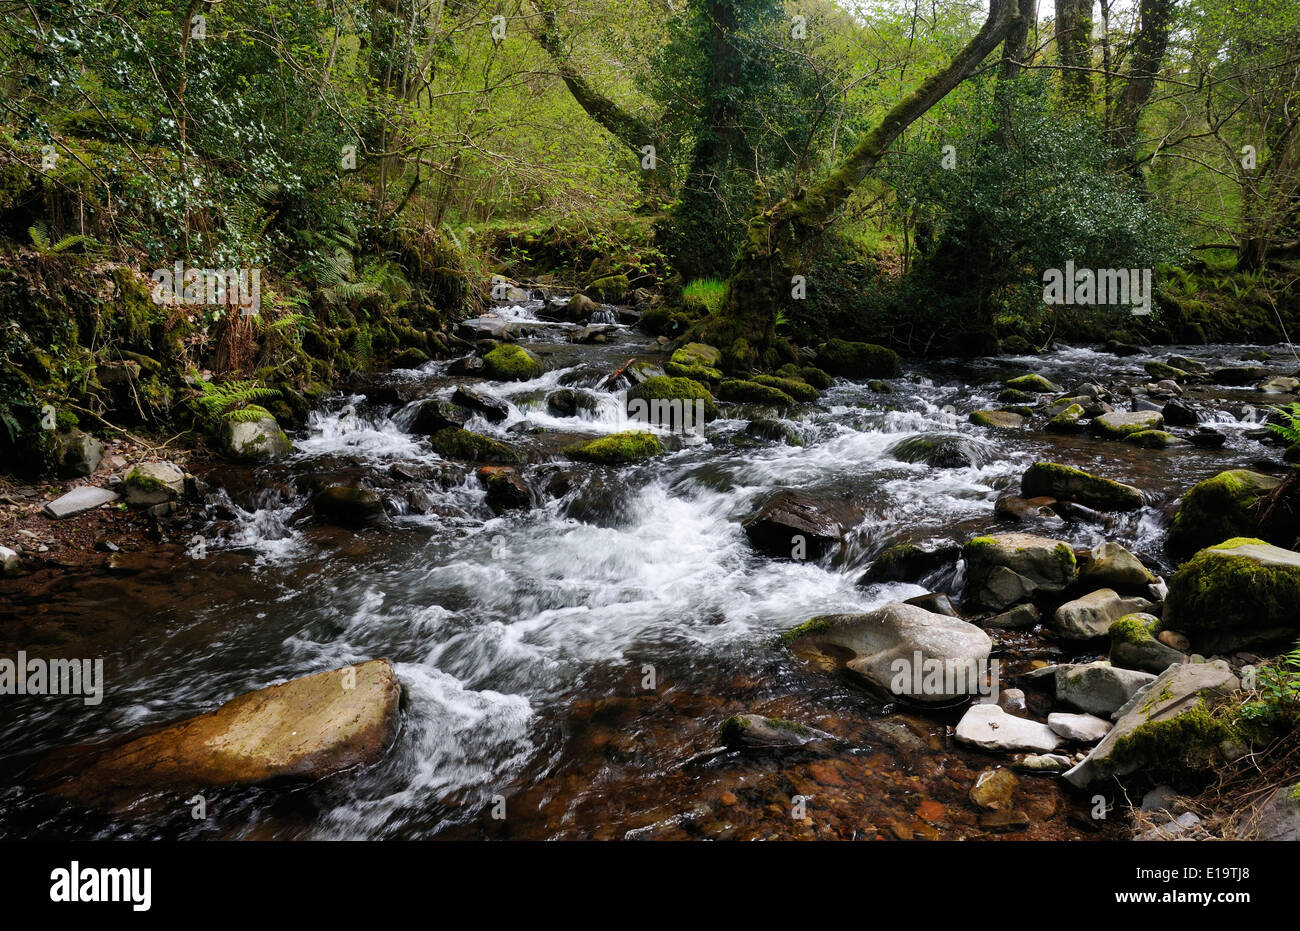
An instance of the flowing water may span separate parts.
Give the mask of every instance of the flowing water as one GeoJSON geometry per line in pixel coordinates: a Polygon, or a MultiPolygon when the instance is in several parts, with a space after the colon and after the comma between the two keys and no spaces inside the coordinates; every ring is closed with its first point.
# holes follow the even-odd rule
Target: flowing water
{"type": "MultiPolygon", "coordinates": [[[[1062,461],[1138,485],[1149,506],[1101,525],[1076,521],[1034,528],[1083,546],[1118,539],[1159,571],[1169,567],[1161,548],[1166,508],[1188,485],[1224,469],[1278,456],[1251,434],[1258,392],[1219,387],[1199,392],[1229,441],[1222,450],[1151,451],[1083,436],[991,431],[965,422],[970,410],[992,406],[1005,378],[1033,370],[1063,384],[1144,382],[1142,361],[1074,347],[1039,356],[906,366],[888,395],[842,379],[817,402],[786,414],[805,446],[771,445],[743,434],[753,409],[726,408],[704,437],[648,462],[615,470],[569,462],[559,452],[574,441],[625,428],[616,394],[593,386],[633,357],[656,358],[660,348],[638,331],[623,329],[601,346],[568,343],[569,326],[543,326],[523,341],[547,362],[547,374],[525,383],[496,383],[446,375],[447,363],[433,363],[329,400],[295,439],[295,457],[254,472],[223,466],[204,476],[210,498],[192,530],[206,540],[205,558],[191,558],[178,540],[134,575],[71,574],[36,592],[0,597],[0,655],[104,656],[107,697],[93,708],[74,698],[6,697],[0,710],[0,833],[14,837],[419,838],[958,837],[982,833],[964,797],[981,768],[1004,760],[955,745],[946,731],[960,713],[891,706],[834,673],[788,655],[774,635],[820,613],[862,611],[928,591],[911,583],[857,584],[876,553],[893,542],[960,542],[996,525],[992,503],[1039,457],[1062,461]],[[314,784],[208,792],[208,819],[195,821],[184,798],[154,797],[125,812],[88,812],[42,796],[26,782],[32,763],[51,748],[201,712],[267,684],[380,656],[392,659],[406,692],[401,734],[383,763],[314,784]],[[424,439],[406,432],[411,402],[470,384],[509,405],[508,420],[467,425],[524,450],[536,508],[495,516],[472,470],[441,461],[424,439]],[[778,487],[854,500],[866,514],[837,557],[819,562],[769,559],[751,549],[739,522],[778,487]],[[718,727],[728,715],[747,712],[790,718],[845,738],[836,750],[777,754],[719,752],[718,727]],[[310,490],[332,481],[361,482],[384,493],[390,516],[362,529],[334,527],[310,518],[310,490]],[[896,461],[889,449],[909,434],[959,433],[973,440],[977,465],[943,469],[896,461]],[[598,397],[593,409],[569,418],[547,414],[545,395],[561,384],[584,385],[598,397]],[[809,821],[790,817],[794,795],[805,796],[809,821]]],[[[1112,827],[1088,822],[1083,804],[1046,776],[1025,779],[1031,837],[1107,836],[1112,827]]],[[[995,653],[1017,668],[1062,652],[1049,635],[995,631],[995,653]]],[[[1234,364],[1254,347],[1186,347],[1183,354],[1234,364]]],[[[959,580],[951,570],[929,581],[956,596],[959,580]]],[[[516,320],[534,320],[531,303],[505,313],[516,320]]],[[[1047,697],[1030,692],[1031,710],[1044,710],[1047,697]]],[[[1296,368],[1293,361],[1265,363],[1280,374],[1296,368]]]]}

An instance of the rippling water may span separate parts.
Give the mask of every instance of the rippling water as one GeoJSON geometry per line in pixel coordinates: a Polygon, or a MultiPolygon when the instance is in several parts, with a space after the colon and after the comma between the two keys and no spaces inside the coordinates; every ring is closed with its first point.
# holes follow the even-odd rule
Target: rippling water
{"type": "MultiPolygon", "coordinates": [[[[601,391],[596,411],[565,419],[546,413],[545,394],[586,371],[609,372],[656,347],[631,330],[604,345],[572,346],[557,326],[529,341],[550,367],[539,379],[522,383],[474,382],[474,387],[509,404],[509,418],[496,425],[477,418],[467,427],[519,445],[530,458],[522,473],[538,489],[566,469],[568,491],[530,511],[494,516],[472,471],[439,474],[388,490],[394,515],[381,526],[351,532],[306,519],[304,479],[337,474],[372,482],[398,466],[444,468],[425,440],[405,432],[409,406],[352,394],[331,398],[295,439],[296,456],[214,495],[208,559],[174,558],[134,577],[69,578],[39,598],[0,610],[13,621],[3,649],[105,656],[109,688],[103,705],[9,697],[0,708],[0,831],[9,836],[142,837],[801,837],[780,802],[801,787],[828,806],[816,836],[904,836],[919,800],[934,797],[949,808],[948,835],[973,831],[956,810],[982,755],[950,746],[942,714],[918,719],[783,653],[772,636],[819,613],[864,610],[925,592],[917,584],[857,585],[862,572],[883,546],[902,541],[959,541],[995,525],[992,505],[1038,457],[1071,463],[1140,486],[1150,504],[1103,527],[1070,521],[1049,531],[1080,546],[1116,538],[1161,569],[1162,507],[1198,479],[1269,455],[1233,407],[1260,401],[1256,392],[1211,389],[1211,420],[1231,436],[1225,450],[1143,450],[1081,436],[989,431],[966,423],[970,410],[992,405],[1005,377],[1035,370],[1064,385],[1141,381],[1141,361],[1075,348],[1047,354],[908,367],[887,395],[841,379],[821,400],[789,415],[806,446],[772,446],[743,436],[750,411],[725,410],[700,443],[619,471],[569,464],[556,451],[576,439],[624,429],[616,394],[601,391]],[[402,733],[384,763],[313,786],[215,792],[207,822],[193,822],[181,799],[156,798],[131,814],[90,814],[41,798],[23,782],[32,760],[51,747],[210,709],[237,694],[296,676],[378,656],[390,656],[408,693],[402,733]],[[837,558],[819,563],[770,560],[751,550],[739,523],[769,493],[784,486],[855,499],[867,515],[837,558]],[[758,759],[709,754],[725,716],[747,710],[792,717],[846,737],[847,748],[831,759],[758,759]],[[946,470],[896,461],[888,451],[899,439],[921,432],[957,432],[978,442],[987,462],[946,470]],[[510,815],[502,822],[487,813],[502,798],[510,815]],[[423,491],[432,507],[411,507],[411,491],[423,491]],[[900,720],[914,737],[881,728],[900,720]]],[[[413,399],[448,395],[468,379],[446,376],[446,362],[390,375],[387,385],[413,399]]],[[[1184,354],[1234,362],[1250,347],[1195,347],[1184,354]]],[[[1031,637],[998,648],[1048,656],[1057,646],[1031,637]]],[[[508,315],[532,321],[531,304],[508,315]]]]}

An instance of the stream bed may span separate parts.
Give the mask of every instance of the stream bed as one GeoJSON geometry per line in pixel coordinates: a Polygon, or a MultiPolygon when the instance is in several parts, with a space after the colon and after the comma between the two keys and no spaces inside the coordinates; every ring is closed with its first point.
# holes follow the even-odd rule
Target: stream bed
{"type": "MultiPolygon", "coordinates": [[[[993,504],[1035,460],[1051,459],[1138,486],[1147,504],[1138,511],[1029,529],[1085,546],[1116,539],[1159,573],[1171,569],[1162,545],[1170,505],[1193,483],[1228,468],[1280,461],[1279,449],[1258,436],[1257,409],[1272,400],[1251,388],[1196,385],[1188,390],[1228,439],[1222,449],[1150,450],[1088,436],[986,429],[966,422],[971,410],[992,407],[1007,378],[1033,371],[1069,388],[1085,380],[1109,387],[1147,382],[1143,362],[1174,352],[1229,366],[1264,347],[1269,374],[1290,374],[1298,365],[1286,348],[1245,346],[1173,347],[1127,358],[1088,348],[1062,348],[1040,355],[905,365],[888,394],[841,378],[820,399],[782,414],[805,445],[775,444],[744,433],[757,408],[727,404],[699,442],[678,442],[662,457],[617,469],[571,462],[561,451],[575,442],[626,428],[617,394],[597,386],[630,359],[661,359],[663,348],[641,332],[621,327],[599,345],[570,343],[574,327],[537,325],[518,340],[545,361],[547,373],[527,383],[448,375],[448,361],[400,371],[328,399],[296,436],[293,457],[257,470],[223,465],[199,476],[207,498],[191,528],[204,542],[204,558],[193,558],[192,539],[173,540],[127,573],[70,573],[39,590],[0,598],[0,652],[105,658],[104,702],[10,696],[0,703],[0,836],[15,838],[410,839],[960,838],[989,836],[966,797],[979,772],[1006,759],[956,744],[949,733],[962,708],[924,710],[884,701],[836,673],[791,656],[775,637],[815,615],[866,610],[935,590],[959,595],[959,569],[918,583],[858,584],[877,553],[894,542],[955,543],[1000,526],[993,504]],[[400,735],[381,764],[308,785],[227,789],[206,794],[207,818],[195,820],[184,797],[149,797],[128,810],[89,812],[35,792],[26,778],[40,755],[53,748],[207,711],[237,695],[288,679],[378,657],[391,658],[406,691],[400,735]],[[445,462],[406,428],[412,401],[445,396],[464,384],[509,405],[506,420],[467,425],[520,449],[535,507],[495,514],[472,468],[445,462]],[[783,487],[853,501],[865,515],[836,556],[818,562],[771,559],[753,550],[740,524],[769,494],[783,487]],[[722,752],[719,727],[729,715],[751,712],[798,721],[843,739],[833,750],[722,752]],[[324,481],[357,482],[381,491],[389,513],[361,529],[312,519],[309,491],[324,481]],[[940,432],[968,436],[977,462],[948,468],[898,461],[890,448],[909,435],[940,432]],[[549,414],[545,397],[560,386],[584,388],[596,402],[573,416],[549,414]],[[791,817],[793,797],[804,797],[807,818],[791,817]]],[[[1050,776],[1023,776],[1022,797],[1030,827],[1007,836],[1042,839],[1126,837],[1121,823],[1089,818],[1089,800],[1050,776]]],[[[1089,655],[1041,630],[989,632],[1012,674],[1034,661],[1089,655]]],[[[534,321],[535,305],[501,311],[511,321],[534,321]]],[[[1030,712],[1047,707],[1050,697],[1027,688],[1030,712]]]]}

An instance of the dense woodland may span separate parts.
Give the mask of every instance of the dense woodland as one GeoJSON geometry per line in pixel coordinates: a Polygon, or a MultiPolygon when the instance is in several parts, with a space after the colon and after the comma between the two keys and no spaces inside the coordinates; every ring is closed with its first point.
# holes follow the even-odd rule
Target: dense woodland
{"type": "Polygon", "coordinates": [[[633,292],[654,304],[642,325],[675,338],[693,333],[722,348],[731,371],[769,371],[829,336],[871,340],[914,355],[1036,350],[1058,337],[1183,342],[1285,338],[1294,313],[1300,254],[1300,15],[1286,0],[1142,0],[1136,3],[860,3],[681,0],[458,2],[287,3],[246,0],[176,3],[6,1],[0,37],[0,233],[3,237],[0,440],[38,470],[42,451],[27,442],[48,404],[66,421],[166,430],[188,428],[205,408],[193,400],[221,382],[282,389],[275,413],[291,420],[348,372],[447,354],[450,324],[488,303],[491,275],[591,290],[613,304],[633,292]],[[1070,261],[1080,268],[1155,268],[1155,314],[1043,304],[1042,272],[1070,261]],[[181,262],[187,267],[260,269],[263,299],[256,315],[151,302],[149,272],[181,262]]]}

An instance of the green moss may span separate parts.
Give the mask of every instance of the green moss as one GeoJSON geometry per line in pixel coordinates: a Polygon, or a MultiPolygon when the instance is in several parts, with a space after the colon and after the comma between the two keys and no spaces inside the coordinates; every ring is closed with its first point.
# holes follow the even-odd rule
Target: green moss
{"type": "Polygon", "coordinates": [[[1072,548],[1066,544],[1060,543],[1053,548],[1053,555],[1067,578],[1072,578],[1077,570],[1077,560],[1072,548]]]}
{"type": "Polygon", "coordinates": [[[774,388],[799,401],[810,402],[817,400],[820,396],[820,391],[801,380],[764,375],[754,376],[752,381],[763,386],[774,388]]]}
{"type": "Polygon", "coordinates": [[[444,458],[476,462],[491,462],[517,464],[523,461],[521,456],[508,446],[492,438],[458,428],[450,427],[436,432],[430,438],[430,443],[435,452],[444,458]]]}
{"type": "Polygon", "coordinates": [[[785,406],[792,405],[796,402],[791,396],[778,389],[749,380],[733,379],[726,379],[719,385],[719,395],[723,400],[764,404],[774,406],[785,406]]]}
{"type": "Polygon", "coordinates": [[[722,352],[714,347],[703,343],[691,342],[678,348],[671,354],[671,361],[681,365],[693,365],[716,368],[722,363],[722,352]]]}
{"type": "Polygon", "coordinates": [[[123,481],[124,485],[146,493],[165,493],[169,491],[167,484],[158,479],[143,473],[137,468],[132,470],[123,481]]]}
{"type": "Polygon", "coordinates": [[[1058,393],[1063,389],[1039,374],[1027,374],[1007,380],[1005,386],[1011,389],[1038,394],[1045,393],[1058,393]]]}
{"type": "Polygon", "coordinates": [[[690,402],[698,400],[703,401],[706,420],[714,420],[719,414],[712,395],[707,387],[698,381],[686,377],[652,376],[630,390],[627,396],[629,401],[636,400],[652,401],[661,400],[690,402]]]}
{"type": "Polygon", "coordinates": [[[829,374],[814,366],[806,365],[798,365],[794,363],[786,363],[779,368],[776,373],[779,377],[800,380],[822,391],[831,388],[835,380],[829,374]]]}
{"type": "Polygon", "coordinates": [[[614,465],[647,459],[662,453],[664,448],[656,435],[641,431],[629,431],[609,435],[569,449],[567,454],[575,459],[609,465],[614,465]]]}
{"type": "Polygon", "coordinates": [[[485,370],[488,376],[496,380],[509,381],[525,381],[539,376],[544,371],[541,362],[524,348],[514,344],[507,344],[496,347],[484,356],[485,370]]]}
{"type": "Polygon", "coordinates": [[[1031,404],[1036,403],[1038,396],[1034,393],[1014,388],[1005,388],[997,397],[997,402],[1005,404],[1031,404]]]}
{"type": "Polygon", "coordinates": [[[1161,430],[1143,430],[1130,434],[1124,438],[1124,442],[1145,448],[1160,449],[1176,446],[1185,445],[1185,441],[1171,433],[1161,430]]]}
{"type": "Polygon", "coordinates": [[[1170,580],[1164,615],[1169,626],[1182,630],[1295,627],[1300,596],[1300,566],[1267,565],[1246,555],[1234,555],[1233,551],[1244,545],[1267,545],[1255,538],[1232,538],[1220,545],[1202,550],[1180,568],[1170,580]]]}
{"type": "Polygon", "coordinates": [[[1173,554],[1183,557],[1232,537],[1257,533],[1259,504],[1262,497],[1279,485],[1279,479],[1240,468],[1224,472],[1198,483],[1184,495],[1178,511],[1171,524],[1167,540],[1168,547],[1173,554]]]}
{"type": "Polygon", "coordinates": [[[1221,758],[1221,746],[1226,742],[1237,742],[1241,737],[1227,715],[1215,713],[1199,697],[1194,705],[1168,719],[1143,723],[1131,733],[1117,739],[1112,748],[1111,759],[1121,767],[1139,766],[1146,775],[1157,777],[1185,774],[1188,769],[1206,769],[1221,758]]]}
{"type": "Polygon", "coordinates": [[[830,628],[830,620],[824,616],[818,616],[782,634],[779,639],[783,644],[789,644],[803,637],[824,632],[830,628]]]}
{"type": "Polygon", "coordinates": [[[828,341],[818,354],[818,362],[821,368],[830,373],[860,379],[893,377],[899,373],[899,358],[897,353],[885,347],[865,342],[851,342],[836,338],[828,341]]]}
{"type": "Polygon", "coordinates": [[[1051,462],[1036,462],[1026,471],[1021,482],[1022,494],[1029,498],[1046,496],[1073,501],[1087,506],[1104,510],[1134,510],[1142,505],[1141,493],[1130,486],[1068,466],[1051,462]]]}
{"type": "Polygon", "coordinates": [[[1180,379],[1188,377],[1188,373],[1169,364],[1155,360],[1150,360],[1145,363],[1145,369],[1148,375],[1156,379],[1180,379]]]}
{"type": "Polygon", "coordinates": [[[620,274],[602,277],[592,281],[586,290],[594,298],[604,303],[616,303],[624,299],[629,289],[629,278],[625,275],[620,274]]]}
{"type": "Polygon", "coordinates": [[[764,717],[763,721],[765,725],[773,729],[787,731],[805,737],[809,737],[813,736],[815,732],[809,728],[799,723],[783,719],[770,718],[764,717]]]}
{"type": "Polygon", "coordinates": [[[1152,616],[1139,613],[1132,613],[1124,616],[1113,622],[1108,631],[1111,639],[1112,646],[1119,643],[1126,643],[1136,645],[1144,644],[1154,639],[1161,629],[1161,623],[1159,619],[1152,616]]]}
{"type": "Polygon", "coordinates": [[[997,542],[995,538],[991,536],[980,536],[971,539],[964,544],[963,550],[968,551],[973,551],[988,547],[995,546],[997,542]]]}
{"type": "Polygon", "coordinates": [[[670,361],[664,364],[664,370],[671,376],[690,379],[699,382],[720,382],[725,375],[718,369],[701,365],[686,365],[670,361]]]}
{"type": "Polygon", "coordinates": [[[969,414],[969,422],[976,425],[1005,429],[1010,429],[1023,426],[1026,415],[1013,411],[1000,411],[978,410],[969,414]]]}

